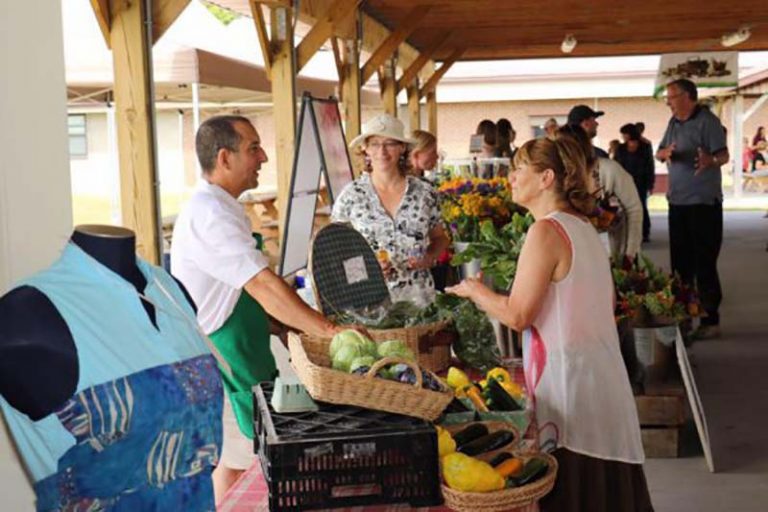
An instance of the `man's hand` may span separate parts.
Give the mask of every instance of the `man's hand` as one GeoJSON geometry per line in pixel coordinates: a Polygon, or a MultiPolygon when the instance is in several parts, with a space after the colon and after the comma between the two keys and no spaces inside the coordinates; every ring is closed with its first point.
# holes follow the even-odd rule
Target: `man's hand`
{"type": "Polygon", "coordinates": [[[714,166],[719,163],[716,159],[714,155],[706,152],[700,147],[697,150],[697,155],[695,161],[695,170],[694,175],[698,175],[705,169],[714,166]]]}
{"type": "Polygon", "coordinates": [[[658,150],[656,155],[657,159],[663,162],[670,160],[676,148],[676,143],[672,142],[668,147],[662,148],[658,150]]]}

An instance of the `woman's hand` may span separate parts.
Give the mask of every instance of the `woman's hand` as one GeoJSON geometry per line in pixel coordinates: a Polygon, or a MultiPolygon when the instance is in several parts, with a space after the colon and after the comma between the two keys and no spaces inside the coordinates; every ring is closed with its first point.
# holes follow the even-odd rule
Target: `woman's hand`
{"type": "Polygon", "coordinates": [[[446,292],[463,298],[467,298],[475,302],[479,294],[488,289],[482,282],[482,274],[478,278],[465,278],[457,285],[445,288],[446,292]]]}

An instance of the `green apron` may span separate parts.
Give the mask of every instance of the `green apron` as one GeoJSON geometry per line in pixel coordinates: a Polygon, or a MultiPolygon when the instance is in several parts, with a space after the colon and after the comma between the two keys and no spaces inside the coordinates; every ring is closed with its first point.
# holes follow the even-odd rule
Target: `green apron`
{"type": "Polygon", "coordinates": [[[217,330],[209,335],[213,343],[231,367],[232,375],[221,372],[224,388],[230,399],[241,432],[248,438],[253,438],[253,408],[252,387],[262,381],[275,379],[277,372],[277,368],[270,346],[270,334],[268,317],[264,309],[243,289],[240,296],[228,320],[217,330]]]}

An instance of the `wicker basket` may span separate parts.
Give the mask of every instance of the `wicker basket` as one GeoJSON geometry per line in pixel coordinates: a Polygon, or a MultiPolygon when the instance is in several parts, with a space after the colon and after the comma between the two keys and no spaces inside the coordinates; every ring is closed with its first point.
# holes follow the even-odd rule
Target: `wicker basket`
{"type": "Polygon", "coordinates": [[[551,491],[554,485],[558,468],[557,460],[549,454],[540,453],[529,455],[517,455],[525,461],[536,457],[545,459],[549,465],[547,473],[541,478],[529,484],[520,487],[488,492],[466,492],[454,490],[443,484],[442,489],[445,505],[454,511],[463,512],[493,512],[510,511],[526,507],[536,502],[551,491]]]}
{"type": "Polygon", "coordinates": [[[417,356],[419,365],[432,372],[440,372],[447,369],[450,365],[451,355],[451,344],[435,344],[433,336],[447,328],[451,322],[443,321],[409,327],[382,330],[368,329],[372,339],[378,342],[390,340],[402,340],[417,356]]]}
{"type": "Polygon", "coordinates": [[[299,378],[314,399],[326,402],[351,405],[433,420],[440,415],[453,398],[453,393],[447,385],[443,384],[445,389],[442,393],[421,388],[422,378],[417,366],[402,360],[387,358],[378,361],[364,377],[330,369],[329,341],[303,334],[289,333],[289,348],[291,355],[291,363],[299,378]],[[403,361],[415,370],[417,381],[414,386],[374,377],[380,366],[403,361]]]}

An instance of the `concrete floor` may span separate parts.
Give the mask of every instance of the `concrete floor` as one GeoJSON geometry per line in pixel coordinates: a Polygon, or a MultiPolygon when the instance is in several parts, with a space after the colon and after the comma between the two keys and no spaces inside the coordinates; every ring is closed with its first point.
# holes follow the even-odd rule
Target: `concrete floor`
{"type": "MultiPolygon", "coordinates": [[[[768,512],[768,253],[765,249],[768,238],[768,219],[763,218],[763,212],[726,212],[723,247],[719,261],[720,275],[724,298],[721,308],[722,338],[715,340],[698,341],[688,350],[708,424],[716,473],[710,474],[698,442],[695,427],[689,428],[685,435],[688,445],[693,445],[693,453],[687,457],[675,459],[647,459],[645,469],[656,512],[768,512]]],[[[663,214],[652,216],[652,242],[643,249],[656,263],[669,268],[667,217],[663,214]]]]}

